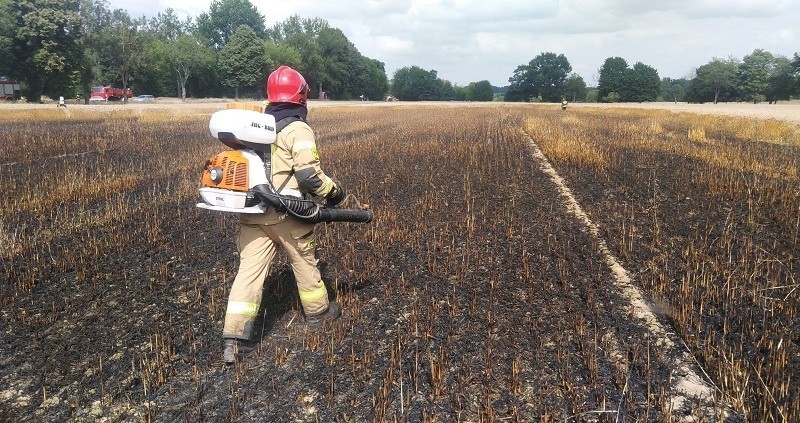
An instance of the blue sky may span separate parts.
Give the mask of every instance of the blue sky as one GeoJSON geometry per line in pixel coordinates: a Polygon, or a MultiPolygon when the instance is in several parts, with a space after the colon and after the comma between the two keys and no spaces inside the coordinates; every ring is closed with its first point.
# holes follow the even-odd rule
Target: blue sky
{"type": "MultiPolygon", "coordinates": [[[[399,68],[414,65],[438,71],[438,76],[460,85],[485,79],[497,86],[505,86],[517,66],[528,62],[542,52],[564,53],[576,72],[590,85],[596,85],[597,71],[607,57],[621,56],[631,65],[640,61],[657,69],[662,77],[691,77],[695,68],[716,57],[740,59],[758,47],[787,58],[800,51],[800,0],[665,0],[653,1],[631,0],[532,0],[525,1],[421,0],[397,0],[328,1],[292,0],[274,1],[250,0],[264,16],[268,27],[294,14],[304,17],[320,17],[342,30],[363,55],[385,62],[389,78],[399,68]]],[[[210,0],[143,0],[137,1],[109,0],[110,7],[127,9],[132,16],[150,16],[171,6],[179,16],[196,16],[209,10],[210,0]]]]}

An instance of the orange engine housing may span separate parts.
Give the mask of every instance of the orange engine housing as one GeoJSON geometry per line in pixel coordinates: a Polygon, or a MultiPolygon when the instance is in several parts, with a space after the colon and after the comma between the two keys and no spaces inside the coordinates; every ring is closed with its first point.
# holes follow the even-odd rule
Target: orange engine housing
{"type": "Polygon", "coordinates": [[[223,152],[207,160],[205,169],[202,176],[201,183],[203,187],[221,188],[236,191],[248,191],[250,187],[249,184],[249,176],[248,161],[243,155],[241,151],[234,150],[223,152]],[[222,174],[217,176],[217,182],[212,177],[212,171],[215,169],[222,174]]]}

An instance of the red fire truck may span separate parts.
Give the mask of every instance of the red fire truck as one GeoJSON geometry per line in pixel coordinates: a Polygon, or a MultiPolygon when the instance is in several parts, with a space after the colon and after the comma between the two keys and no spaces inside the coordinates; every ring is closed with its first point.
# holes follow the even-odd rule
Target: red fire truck
{"type": "Polygon", "coordinates": [[[129,99],[133,97],[133,92],[129,87],[125,92],[120,88],[115,88],[108,86],[96,86],[92,87],[89,101],[117,101],[125,98],[129,99]]]}
{"type": "Polygon", "coordinates": [[[19,100],[21,95],[20,90],[20,86],[19,82],[15,81],[8,80],[4,77],[0,77],[0,99],[4,99],[6,101],[15,101],[19,100]]]}

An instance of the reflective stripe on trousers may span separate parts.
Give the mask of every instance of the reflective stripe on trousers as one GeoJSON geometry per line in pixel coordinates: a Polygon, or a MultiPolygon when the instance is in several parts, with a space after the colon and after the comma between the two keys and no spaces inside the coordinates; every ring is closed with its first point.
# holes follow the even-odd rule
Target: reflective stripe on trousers
{"type": "Polygon", "coordinates": [[[327,297],[327,291],[323,281],[320,280],[320,287],[316,289],[311,291],[307,291],[299,290],[299,294],[301,302],[305,304],[312,303],[316,302],[323,298],[327,297]]]}
{"type": "Polygon", "coordinates": [[[259,304],[255,303],[236,301],[229,301],[226,312],[227,314],[244,315],[242,316],[256,317],[258,314],[259,304]]]}

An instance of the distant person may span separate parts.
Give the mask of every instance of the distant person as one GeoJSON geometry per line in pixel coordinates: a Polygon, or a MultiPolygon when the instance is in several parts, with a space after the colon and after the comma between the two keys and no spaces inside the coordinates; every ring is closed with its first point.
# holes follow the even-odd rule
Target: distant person
{"type": "Polygon", "coordinates": [[[561,107],[562,111],[565,111],[567,108],[568,103],[566,99],[567,98],[562,98],[561,107]]]}
{"type": "Polygon", "coordinates": [[[60,96],[58,102],[57,107],[64,107],[66,108],[65,100],[63,96],[60,96]]]}

